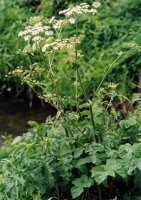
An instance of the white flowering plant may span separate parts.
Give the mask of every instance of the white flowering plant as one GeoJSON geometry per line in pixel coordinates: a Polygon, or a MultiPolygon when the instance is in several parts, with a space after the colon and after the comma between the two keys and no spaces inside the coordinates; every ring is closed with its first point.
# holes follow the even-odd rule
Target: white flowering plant
{"type": "MultiPolygon", "coordinates": [[[[123,183],[127,182],[128,178],[134,176],[135,180],[140,183],[138,176],[140,177],[140,166],[141,142],[140,131],[141,115],[135,112],[132,116],[125,120],[119,120],[119,114],[114,106],[114,100],[119,100],[123,101],[128,99],[122,96],[115,91],[119,84],[114,83],[110,83],[107,89],[100,88],[113,65],[120,57],[136,48],[137,45],[132,46],[127,52],[117,52],[117,58],[110,64],[99,85],[96,91],[89,96],[85,88],[81,77],[82,73],[79,59],[82,55],[81,48],[81,34],[77,27],[82,18],[88,15],[95,15],[100,5],[99,1],[92,4],[84,3],[64,10],[60,12],[60,18],[52,17],[51,18],[35,17],[31,17],[26,28],[18,34],[25,40],[26,45],[22,52],[29,57],[31,64],[27,70],[24,66],[20,66],[8,75],[20,76],[21,80],[38,93],[39,97],[53,106],[58,110],[56,116],[47,118],[47,121],[43,124],[38,124],[35,122],[28,122],[32,127],[28,132],[22,136],[18,137],[7,147],[0,150],[0,188],[0,199],[5,200],[25,199],[26,200],[32,199],[36,200],[53,199],[70,199],[70,195],[74,199],[91,199],[95,198],[101,200],[104,198],[112,199],[116,196],[122,200],[122,194],[120,194],[120,186],[118,192],[113,189],[116,186],[115,179],[123,183]],[[63,31],[69,26],[74,26],[74,32],[67,35],[63,31]],[[105,189],[108,194],[105,196],[105,189]],[[61,18],[63,14],[66,18],[61,18]],[[66,87],[65,91],[61,90],[66,87]]],[[[132,198],[135,193],[134,188],[131,192],[132,198]]]]}
{"type": "Polygon", "coordinates": [[[85,91],[82,85],[83,84],[81,78],[79,70],[79,59],[82,55],[81,48],[81,41],[83,37],[78,31],[77,27],[82,18],[88,15],[94,15],[97,13],[97,9],[101,6],[99,2],[94,2],[92,5],[85,3],[69,8],[59,12],[61,19],[59,19],[54,16],[50,18],[45,18],[38,16],[30,18],[27,25],[24,30],[19,33],[19,36],[25,40],[26,45],[22,51],[28,56],[31,61],[31,66],[30,64],[29,70],[25,70],[24,66],[20,66],[15,70],[9,73],[9,75],[14,75],[19,76],[21,80],[38,92],[40,97],[46,101],[52,104],[58,111],[63,112],[67,108],[72,106],[79,110],[79,102],[78,98],[82,95],[84,96],[85,100],[89,101],[85,91]],[[74,26],[74,32],[70,34],[66,37],[64,30],[69,26],[74,26]],[[34,59],[30,59],[36,57],[36,61],[34,64],[34,59]]]}
{"type": "MultiPolygon", "coordinates": [[[[81,75],[80,65],[79,60],[83,55],[81,51],[81,40],[83,36],[78,31],[78,25],[80,21],[84,18],[86,19],[88,15],[95,15],[97,11],[101,4],[97,2],[92,3],[94,4],[82,3],[79,5],[69,8],[59,12],[60,18],[57,18],[54,16],[50,18],[46,18],[39,16],[29,18],[28,24],[23,31],[19,32],[19,36],[25,40],[26,45],[22,51],[28,56],[31,61],[31,64],[28,69],[24,69],[24,66],[20,66],[15,70],[9,73],[9,75],[14,75],[20,77],[22,81],[38,93],[38,96],[46,102],[50,103],[58,111],[57,118],[61,116],[66,117],[67,113],[66,111],[76,111],[77,118],[77,122],[80,120],[84,121],[92,126],[94,132],[95,126],[93,108],[93,100],[99,90],[112,66],[122,55],[126,54],[136,48],[138,46],[135,46],[126,52],[117,52],[117,57],[109,67],[107,71],[104,75],[95,93],[91,95],[93,99],[89,97],[89,95],[85,89],[81,75]],[[66,38],[65,29],[69,26],[74,26],[73,36],[71,32],[66,38]],[[81,111],[82,108],[86,109],[85,112],[81,111]],[[62,18],[63,14],[64,18],[62,18]]],[[[93,137],[96,142],[101,141],[101,136],[94,133],[93,137]]]]}

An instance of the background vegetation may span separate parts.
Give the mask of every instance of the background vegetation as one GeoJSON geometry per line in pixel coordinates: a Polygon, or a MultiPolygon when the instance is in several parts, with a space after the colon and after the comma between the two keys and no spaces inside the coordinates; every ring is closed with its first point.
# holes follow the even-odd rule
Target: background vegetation
{"type": "MultiPolygon", "coordinates": [[[[62,73],[57,69],[64,63],[66,54],[56,55],[55,60],[57,66],[54,70],[54,74],[55,78],[59,76],[62,82],[59,86],[60,95],[53,96],[55,88],[48,77],[44,79],[40,73],[36,73],[35,69],[42,69],[35,62],[43,63],[40,56],[35,52],[27,56],[20,52],[17,55],[18,48],[22,49],[25,44],[23,40],[17,37],[18,33],[26,27],[26,22],[30,16],[41,15],[48,17],[54,15],[59,18],[58,12],[63,9],[83,1],[68,1],[60,0],[48,1],[42,0],[32,1],[0,1],[0,14],[2,19],[0,23],[2,35],[1,39],[0,51],[1,91],[10,90],[12,93],[15,89],[24,88],[17,77],[5,79],[5,75],[10,71],[15,69],[19,66],[23,65],[24,69],[21,74],[21,80],[27,83],[28,87],[32,86],[29,81],[24,81],[27,76],[34,82],[37,87],[30,87],[43,95],[44,89],[49,89],[52,95],[49,102],[55,106],[58,112],[56,116],[47,118],[46,123],[38,124],[35,122],[29,122],[31,129],[24,135],[16,138],[12,141],[6,141],[5,146],[1,147],[0,152],[0,200],[23,200],[80,199],[85,200],[89,199],[110,200],[141,200],[141,189],[141,106],[140,85],[141,81],[140,34],[141,29],[140,24],[141,17],[140,13],[141,3],[139,0],[133,1],[131,0],[101,1],[102,6],[96,16],[89,16],[87,21],[83,20],[79,23],[77,31],[81,34],[82,42],[81,48],[83,55],[79,60],[79,69],[82,77],[79,81],[78,97],[79,99],[78,105],[75,105],[71,90],[68,90],[69,81],[64,81],[64,77],[68,76],[69,80],[74,79],[73,72],[78,66],[73,65],[71,69],[69,63],[62,73]],[[133,47],[133,50],[119,59],[114,64],[106,77],[101,81],[109,66],[118,57],[133,47]],[[39,89],[40,84],[44,84],[43,90],[39,89]],[[63,108],[58,104],[63,102],[65,105],[63,108]]],[[[63,36],[70,36],[74,34],[74,30],[73,26],[66,26],[63,36]]],[[[94,3],[87,0],[86,3],[94,3]]]]}
{"type": "MultiPolygon", "coordinates": [[[[83,79],[88,90],[90,90],[96,87],[101,79],[102,75],[106,70],[108,65],[112,62],[115,57],[115,53],[127,48],[127,43],[131,43],[131,45],[137,44],[140,45],[140,22],[141,18],[139,14],[140,12],[140,1],[134,2],[130,0],[120,1],[110,1],[101,1],[102,4],[101,9],[96,18],[89,17],[89,20],[85,23],[80,24],[79,30],[83,30],[84,38],[84,45],[82,49],[84,56],[82,59],[83,69],[82,67],[83,75],[83,79]]],[[[77,2],[71,1],[67,2],[62,0],[56,1],[20,1],[17,0],[13,1],[1,1],[1,46],[0,50],[1,54],[0,59],[1,81],[3,81],[5,75],[9,70],[14,69],[19,65],[29,66],[28,60],[22,55],[17,55],[18,50],[22,49],[23,41],[18,38],[17,35],[22,28],[26,23],[30,16],[39,15],[43,15],[48,17],[52,15],[57,15],[60,10],[69,5],[75,4],[77,2]]],[[[120,82],[121,83],[119,88],[122,93],[126,94],[131,91],[136,91],[137,89],[136,85],[139,83],[140,65],[140,53],[132,52],[132,53],[120,60],[112,70],[108,77],[108,81],[120,82]]],[[[69,29],[68,32],[73,31],[69,29]]],[[[15,85],[18,86],[19,82],[15,85]]],[[[92,1],[86,1],[89,3],[92,1]]],[[[5,89],[5,86],[1,87],[5,89]]]]}

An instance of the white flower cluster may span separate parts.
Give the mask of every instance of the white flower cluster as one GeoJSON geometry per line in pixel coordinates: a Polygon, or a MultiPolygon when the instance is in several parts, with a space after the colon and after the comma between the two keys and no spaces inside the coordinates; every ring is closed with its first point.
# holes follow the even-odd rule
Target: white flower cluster
{"type": "Polygon", "coordinates": [[[53,35],[53,31],[51,30],[50,26],[45,26],[41,23],[43,22],[39,22],[35,24],[36,25],[30,26],[32,25],[25,27],[25,30],[20,32],[18,35],[18,36],[22,36],[23,37],[25,41],[31,40],[31,38],[34,42],[38,42],[42,39],[41,35],[43,34],[47,36],[53,35]]]}
{"type": "Polygon", "coordinates": [[[20,32],[18,36],[23,36],[21,37],[25,38],[23,39],[29,43],[24,47],[23,52],[25,53],[29,52],[33,52],[39,49],[44,53],[44,52],[53,50],[54,51],[65,49],[69,49],[75,46],[73,45],[80,42],[76,39],[76,37],[72,37],[68,39],[57,39],[57,35],[56,35],[60,30],[62,27],[62,25],[66,23],[75,24],[75,20],[76,19],[72,18],[65,20],[58,20],[54,17],[51,18],[44,22],[44,24],[34,17],[29,20],[29,24],[26,28],[25,26],[25,30],[20,32]]]}
{"type": "Polygon", "coordinates": [[[75,45],[80,43],[79,39],[75,37],[71,37],[70,39],[58,39],[51,43],[47,43],[43,46],[42,51],[42,52],[46,52],[46,51],[51,49],[57,51],[57,50],[70,49],[74,47],[75,45]]]}
{"type": "Polygon", "coordinates": [[[98,8],[102,5],[98,2],[95,2],[91,5],[95,8],[98,8]]]}
{"type": "Polygon", "coordinates": [[[96,9],[100,7],[101,4],[98,2],[94,2],[91,7],[89,4],[85,3],[81,3],[81,4],[76,6],[72,8],[69,8],[59,12],[60,16],[62,14],[66,16],[76,15],[81,14],[85,14],[90,13],[88,14],[93,14],[93,15],[97,13],[97,10],[96,9]]]}
{"type": "Polygon", "coordinates": [[[75,46],[74,44],[75,44],[79,43],[78,39],[75,38],[77,37],[73,37],[69,39],[60,39],[60,34],[64,25],[67,24],[75,24],[77,19],[74,14],[78,14],[89,13],[94,14],[98,11],[96,9],[100,6],[100,2],[94,2],[90,7],[90,5],[86,3],[82,3],[79,5],[72,8],[70,8],[60,12],[60,14],[63,14],[70,17],[65,18],[64,20],[60,19],[59,20],[54,17],[54,16],[49,19],[40,17],[39,16],[35,17],[31,17],[29,21],[29,25],[25,28],[25,30],[20,32],[18,36],[22,36],[27,43],[27,44],[23,50],[23,52],[33,52],[37,50],[42,50],[42,52],[51,51],[49,50],[57,51],[55,50],[69,49],[75,46]],[[72,15],[74,16],[69,16],[72,15]]]}
{"type": "Polygon", "coordinates": [[[70,18],[69,21],[70,24],[75,24],[76,22],[75,18],[70,18]]]}
{"type": "Polygon", "coordinates": [[[54,15],[49,21],[49,22],[56,31],[58,29],[59,31],[64,23],[64,20],[59,20],[55,19],[54,15]]]}

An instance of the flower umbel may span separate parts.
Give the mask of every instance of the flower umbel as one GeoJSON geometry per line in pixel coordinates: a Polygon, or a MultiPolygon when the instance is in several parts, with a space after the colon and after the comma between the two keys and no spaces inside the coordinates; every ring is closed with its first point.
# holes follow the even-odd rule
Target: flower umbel
{"type": "Polygon", "coordinates": [[[98,2],[95,2],[91,5],[95,8],[98,8],[102,5],[98,2]]]}
{"type": "Polygon", "coordinates": [[[87,3],[81,3],[81,4],[71,8],[69,8],[59,12],[60,16],[62,14],[66,16],[76,15],[83,14],[93,14],[93,15],[97,13],[96,7],[97,8],[99,8],[101,4],[98,2],[94,2],[92,5],[92,6],[87,3]]]}

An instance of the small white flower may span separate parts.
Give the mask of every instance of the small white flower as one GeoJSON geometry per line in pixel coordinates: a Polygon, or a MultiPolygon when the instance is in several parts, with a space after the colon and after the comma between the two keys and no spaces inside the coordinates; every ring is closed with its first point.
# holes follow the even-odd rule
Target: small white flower
{"type": "Polygon", "coordinates": [[[25,46],[23,50],[24,53],[31,52],[31,46],[29,44],[25,46]]]}
{"type": "Polygon", "coordinates": [[[97,10],[93,9],[91,9],[90,8],[89,13],[93,14],[93,15],[97,13],[97,10]]]}
{"type": "Polygon", "coordinates": [[[80,3],[80,7],[81,6],[89,5],[87,3],[80,3]]]}
{"type": "Polygon", "coordinates": [[[49,36],[53,35],[53,31],[45,31],[45,35],[48,36],[49,36]]]}
{"type": "Polygon", "coordinates": [[[33,52],[37,50],[38,48],[38,46],[39,42],[37,40],[32,46],[32,50],[33,52]]]}
{"type": "Polygon", "coordinates": [[[69,7],[68,9],[66,9],[62,11],[59,12],[59,15],[64,14],[65,14],[70,11],[69,7]]]}
{"type": "Polygon", "coordinates": [[[18,36],[24,36],[28,34],[29,32],[30,34],[30,30],[26,29],[28,30],[26,30],[19,32],[18,36]]]}
{"type": "Polygon", "coordinates": [[[81,3],[81,4],[76,6],[72,8],[66,9],[58,13],[60,14],[64,14],[66,16],[74,15],[78,14],[77,15],[85,13],[83,14],[90,14],[88,13],[93,14],[94,14],[98,11],[94,10],[99,7],[101,4],[98,2],[94,2],[92,6],[88,5],[90,4],[85,3],[81,3]]]}
{"type": "Polygon", "coordinates": [[[48,46],[46,43],[42,48],[42,52],[45,52],[47,50],[48,46]]]}
{"type": "Polygon", "coordinates": [[[30,35],[26,35],[25,37],[24,35],[24,40],[26,41],[30,40],[31,36],[30,35]]]}
{"type": "Polygon", "coordinates": [[[48,26],[44,26],[44,30],[49,30],[51,28],[48,26]]]}
{"type": "Polygon", "coordinates": [[[31,32],[32,36],[36,36],[41,32],[38,30],[32,30],[31,32]]]}
{"type": "Polygon", "coordinates": [[[63,22],[63,20],[58,20],[58,22],[57,20],[55,24],[53,24],[53,28],[56,29],[60,29],[63,22]]]}
{"type": "Polygon", "coordinates": [[[55,50],[58,50],[59,49],[58,46],[53,46],[54,51],[55,50]]]}
{"type": "Polygon", "coordinates": [[[98,8],[102,5],[98,2],[95,2],[91,5],[95,8],[98,8]]]}
{"type": "Polygon", "coordinates": [[[36,42],[41,40],[41,37],[39,36],[35,36],[32,40],[36,42]]]}
{"type": "Polygon", "coordinates": [[[50,18],[49,22],[50,24],[55,20],[55,16],[54,16],[50,18]]]}
{"type": "Polygon", "coordinates": [[[70,18],[69,20],[70,24],[75,24],[76,22],[75,18],[70,18]]]}
{"type": "Polygon", "coordinates": [[[21,33],[20,31],[18,35],[19,37],[24,35],[22,30],[21,33]]]}
{"type": "Polygon", "coordinates": [[[47,43],[42,47],[42,52],[46,52],[47,49],[51,46],[52,46],[52,42],[51,44],[47,43]]]}
{"type": "Polygon", "coordinates": [[[90,7],[91,6],[86,3],[82,3],[79,5],[83,8],[87,8],[86,9],[90,7]]]}

